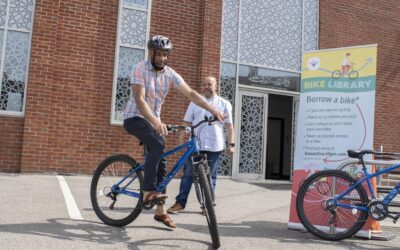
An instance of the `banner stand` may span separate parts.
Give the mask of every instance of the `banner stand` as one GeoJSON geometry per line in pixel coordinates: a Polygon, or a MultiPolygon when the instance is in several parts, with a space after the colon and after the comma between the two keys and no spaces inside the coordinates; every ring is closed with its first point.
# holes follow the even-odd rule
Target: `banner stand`
{"type": "MultiPolygon", "coordinates": [[[[298,190],[304,180],[314,173],[322,170],[335,169],[348,163],[358,164],[357,160],[352,160],[347,156],[346,149],[360,150],[373,148],[376,77],[376,64],[377,44],[312,51],[303,53],[298,117],[296,127],[296,132],[294,156],[291,201],[289,219],[289,228],[302,226],[296,212],[296,199],[298,190]]],[[[364,226],[356,235],[370,239],[376,235],[380,238],[383,236],[380,224],[367,220],[364,226]]],[[[325,226],[328,221],[324,218],[320,220],[314,220],[318,225],[325,226]]],[[[354,168],[350,168],[351,174],[361,174],[354,168]]]]}

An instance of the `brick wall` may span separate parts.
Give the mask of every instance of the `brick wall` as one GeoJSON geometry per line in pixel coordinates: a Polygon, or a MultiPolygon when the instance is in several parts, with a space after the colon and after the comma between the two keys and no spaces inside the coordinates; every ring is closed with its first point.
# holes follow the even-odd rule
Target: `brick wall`
{"type": "Polygon", "coordinates": [[[0,120],[0,171],[5,172],[19,172],[20,168],[21,160],[21,151],[22,147],[23,133],[24,119],[20,118],[5,117],[1,117],[0,120]]]}
{"type": "MultiPolygon", "coordinates": [[[[118,0],[81,1],[77,0],[36,0],[36,6],[32,42],[25,118],[0,118],[1,136],[1,146],[0,171],[19,172],[54,172],[91,173],[102,159],[109,155],[119,153],[129,153],[140,160],[141,150],[136,139],[126,133],[121,126],[110,126],[110,119],[116,35],[118,0]]],[[[222,0],[215,1],[207,0],[164,1],[153,0],[150,35],[162,34],[171,38],[174,45],[174,49],[169,62],[183,77],[189,85],[198,90],[201,76],[212,74],[218,78],[219,72],[220,29],[222,10],[222,0]]],[[[181,122],[188,103],[186,98],[172,90],[163,107],[163,118],[166,122],[173,123],[181,122]]],[[[176,143],[177,136],[169,136],[166,147],[170,147],[176,143]]]]}
{"type": "Polygon", "coordinates": [[[123,132],[121,127],[113,127],[109,125],[110,114],[116,31],[118,5],[116,0],[88,1],[44,0],[37,1],[32,42],[30,71],[21,166],[22,172],[67,172],[84,173],[91,172],[96,164],[107,154],[120,151],[127,148],[127,142],[123,140],[123,132]]]}
{"type": "Polygon", "coordinates": [[[379,148],[382,144],[384,151],[400,151],[400,145],[399,141],[400,131],[400,127],[396,123],[400,121],[400,99],[396,96],[400,91],[400,76],[399,72],[400,64],[400,59],[399,55],[400,47],[400,23],[399,19],[400,7],[400,3],[398,0],[376,1],[361,0],[359,1],[350,1],[340,0],[336,1],[324,0],[320,0],[319,49],[343,47],[370,44],[378,44],[377,77],[375,113],[374,147],[379,148]]]}

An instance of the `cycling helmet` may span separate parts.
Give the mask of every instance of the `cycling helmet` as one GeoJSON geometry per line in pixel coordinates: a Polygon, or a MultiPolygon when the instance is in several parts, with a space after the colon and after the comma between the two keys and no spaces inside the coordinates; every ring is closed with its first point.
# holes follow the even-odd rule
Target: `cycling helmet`
{"type": "Polygon", "coordinates": [[[157,49],[161,49],[169,51],[172,49],[172,44],[170,40],[166,37],[161,35],[156,35],[148,41],[147,45],[148,49],[152,49],[156,50],[157,49]]]}

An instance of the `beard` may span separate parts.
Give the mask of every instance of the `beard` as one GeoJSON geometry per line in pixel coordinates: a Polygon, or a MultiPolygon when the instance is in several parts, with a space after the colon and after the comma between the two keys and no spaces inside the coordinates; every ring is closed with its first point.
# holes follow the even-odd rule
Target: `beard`
{"type": "Polygon", "coordinates": [[[159,63],[152,62],[153,67],[154,69],[160,71],[158,70],[163,70],[164,68],[167,64],[167,62],[163,62],[159,63]]]}
{"type": "Polygon", "coordinates": [[[206,98],[211,98],[213,96],[213,92],[210,90],[204,90],[204,94],[206,98]]]}
{"type": "Polygon", "coordinates": [[[167,64],[167,59],[163,60],[156,61],[155,51],[154,51],[152,56],[151,57],[151,63],[154,69],[157,71],[163,70],[164,68],[167,64]]]}

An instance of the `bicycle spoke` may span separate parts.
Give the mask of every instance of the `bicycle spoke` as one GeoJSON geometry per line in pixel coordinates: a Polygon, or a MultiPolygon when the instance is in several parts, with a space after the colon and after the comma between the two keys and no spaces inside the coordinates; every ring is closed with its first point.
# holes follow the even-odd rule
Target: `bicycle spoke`
{"type": "Polygon", "coordinates": [[[91,197],[94,210],[100,219],[107,224],[121,226],[131,222],[138,216],[141,211],[140,206],[140,199],[129,194],[124,193],[124,190],[139,190],[143,179],[141,172],[131,173],[132,166],[136,166],[134,160],[126,156],[121,155],[108,158],[100,164],[93,177],[91,189],[91,197]],[[119,182],[121,182],[118,186],[114,186],[119,182]]]}
{"type": "Polygon", "coordinates": [[[340,239],[353,234],[361,228],[367,217],[367,212],[341,206],[343,205],[350,206],[355,206],[359,204],[366,204],[368,198],[361,186],[356,187],[353,191],[348,194],[342,199],[337,201],[339,205],[336,204],[335,197],[346,191],[355,182],[352,178],[343,172],[332,170],[327,170],[314,174],[306,179],[300,189],[296,201],[296,205],[299,217],[305,227],[311,232],[319,237],[326,239],[340,239]]]}

